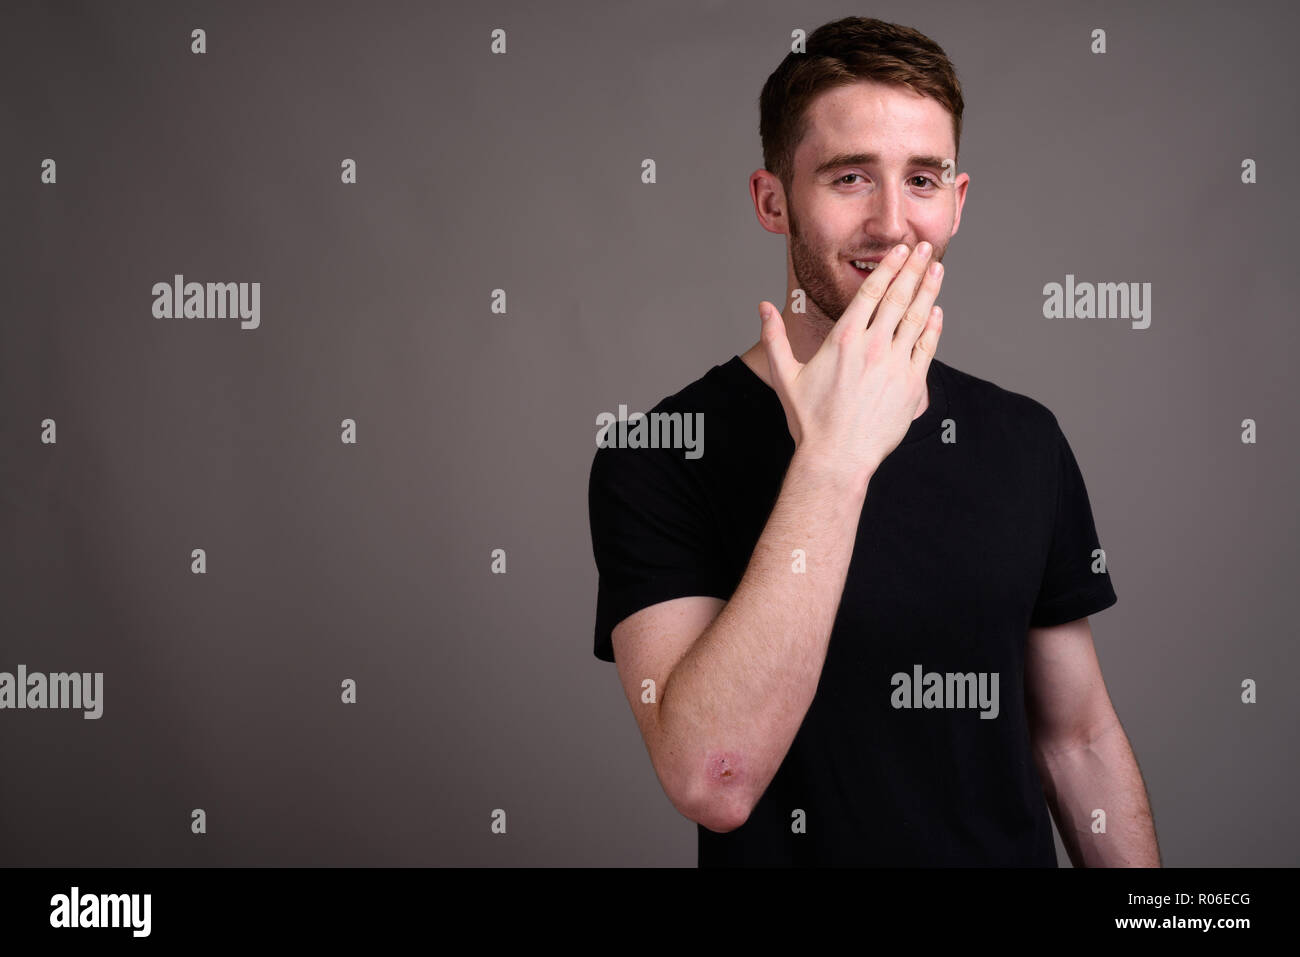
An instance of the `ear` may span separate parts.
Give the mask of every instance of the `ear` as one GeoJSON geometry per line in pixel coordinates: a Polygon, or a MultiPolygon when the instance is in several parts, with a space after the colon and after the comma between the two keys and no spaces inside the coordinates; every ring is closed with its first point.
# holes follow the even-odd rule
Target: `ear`
{"type": "Polygon", "coordinates": [[[784,188],[779,178],[767,170],[761,169],[751,174],[749,186],[759,224],[767,231],[779,234],[789,234],[789,219],[787,213],[787,200],[784,188]]]}

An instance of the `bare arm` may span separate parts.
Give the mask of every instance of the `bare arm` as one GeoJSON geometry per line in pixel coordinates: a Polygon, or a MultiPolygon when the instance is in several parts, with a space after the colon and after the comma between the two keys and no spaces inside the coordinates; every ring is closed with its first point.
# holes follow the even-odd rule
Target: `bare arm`
{"type": "Polygon", "coordinates": [[[1133,752],[1105,689],[1087,618],[1052,627],[1031,629],[1027,640],[1026,697],[1033,753],[1048,803],[1070,858],[1075,867],[1160,867],[1161,863],[1148,796],[1133,752]],[[1105,832],[1094,830],[1097,809],[1105,812],[1105,832]]]}
{"type": "Polygon", "coordinates": [[[846,485],[806,453],[795,452],[779,495],[745,573],[729,602],[700,596],[663,602],[632,615],[614,629],[612,639],[620,673],[660,782],[672,802],[684,815],[717,832],[740,826],[777,771],[815,694],[850,560],[866,489],[846,485]],[[661,690],[658,703],[646,702],[643,683],[649,677],[661,690]],[[794,549],[804,550],[807,572],[795,572],[794,549]]]}
{"type": "Polygon", "coordinates": [[[730,601],[671,671],[660,705],[660,727],[679,761],[704,773],[694,804],[704,809],[701,822],[715,830],[729,830],[742,824],[778,770],[814,697],[846,578],[866,489],[850,486],[807,455],[795,453],[780,494],[743,577],[730,601]],[[795,572],[795,549],[804,550],[807,571],[795,572]]]}
{"type": "Polygon", "coordinates": [[[1076,746],[1035,753],[1045,793],[1071,861],[1077,867],[1161,867],[1161,863],[1151,811],[1144,783],[1126,734],[1117,719],[1097,731],[1095,736],[1076,746]],[[1105,810],[1106,832],[1092,832],[1094,809],[1105,810]]]}
{"type": "Polygon", "coordinates": [[[940,333],[940,313],[931,309],[940,276],[920,278],[929,257],[926,250],[911,258],[897,254],[865,281],[859,294],[807,365],[795,362],[779,315],[773,310],[762,332],[774,379],[796,446],[779,495],[736,591],[719,611],[716,599],[694,598],[662,603],[629,617],[613,631],[615,657],[657,773],[671,801],[683,814],[717,832],[741,826],[781,765],[815,695],[855,543],[861,511],[874,470],[902,439],[925,390],[925,375],[940,333]],[[654,705],[636,695],[646,676],[662,690],[654,705]],[[794,570],[796,548],[806,555],[806,572],[794,570]],[[906,281],[890,285],[895,273],[906,281]]]}

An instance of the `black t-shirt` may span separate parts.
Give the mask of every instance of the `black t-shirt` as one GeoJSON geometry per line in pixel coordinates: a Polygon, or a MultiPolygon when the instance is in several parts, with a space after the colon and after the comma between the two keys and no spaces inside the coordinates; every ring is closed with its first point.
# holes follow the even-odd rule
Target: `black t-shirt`
{"type": "MultiPolygon", "coordinates": [[[[1108,573],[1098,568],[1098,539],[1081,471],[1053,413],[1046,406],[933,359],[928,373],[929,405],[871,479],[816,695],[776,775],[742,827],[723,834],[698,826],[699,865],[1056,866],[1049,813],[1030,748],[1023,685],[1027,629],[1080,619],[1117,602],[1108,573]]],[[[737,355],[649,411],[704,413],[703,454],[692,458],[681,448],[598,447],[590,473],[589,504],[594,556],[599,573],[595,637],[595,656],[613,662],[611,629],[634,612],[664,600],[695,595],[730,599],[767,522],[794,450],[780,399],[737,355]]]]}

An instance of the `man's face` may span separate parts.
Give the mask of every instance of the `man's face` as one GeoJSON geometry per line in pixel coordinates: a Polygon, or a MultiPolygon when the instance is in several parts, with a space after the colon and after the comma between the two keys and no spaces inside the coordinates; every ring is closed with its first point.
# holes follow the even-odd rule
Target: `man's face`
{"type": "MultiPolygon", "coordinates": [[[[827,91],[810,104],[808,132],[795,150],[793,180],[787,202],[790,225],[789,251],[797,285],[807,293],[810,314],[837,321],[869,274],[853,266],[850,260],[868,257],[879,259],[900,242],[914,248],[923,239],[933,246],[932,258],[941,261],[951,237],[956,233],[969,177],[962,173],[951,183],[943,183],[943,159],[954,159],[955,147],[951,115],[935,100],[902,87],[865,81],[827,91]]],[[[950,164],[949,178],[957,172],[950,164]]]]}

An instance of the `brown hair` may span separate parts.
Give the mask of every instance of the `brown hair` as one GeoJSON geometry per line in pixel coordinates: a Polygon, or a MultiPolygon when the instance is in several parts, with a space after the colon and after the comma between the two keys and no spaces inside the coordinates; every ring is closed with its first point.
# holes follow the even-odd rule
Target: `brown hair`
{"type": "Polygon", "coordinates": [[[940,46],[913,28],[864,17],[848,17],[819,26],[807,39],[805,53],[790,52],[766,81],[760,96],[760,131],[764,168],[776,175],[790,194],[795,149],[807,131],[807,107],[820,93],[832,88],[866,80],[905,86],[924,96],[932,97],[949,111],[953,119],[954,143],[959,150],[964,102],[955,69],[940,46]]]}

